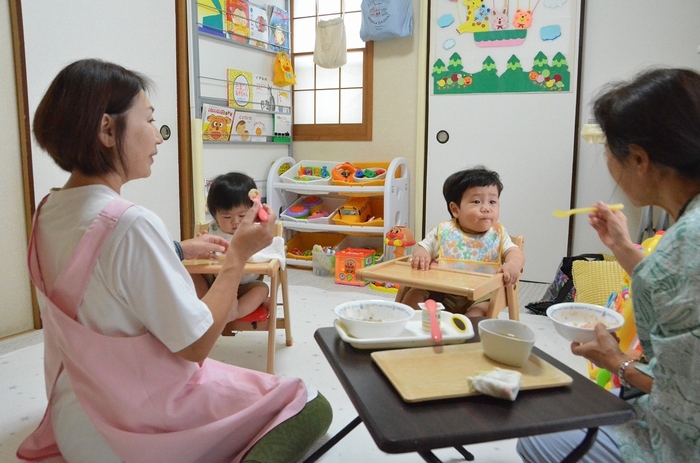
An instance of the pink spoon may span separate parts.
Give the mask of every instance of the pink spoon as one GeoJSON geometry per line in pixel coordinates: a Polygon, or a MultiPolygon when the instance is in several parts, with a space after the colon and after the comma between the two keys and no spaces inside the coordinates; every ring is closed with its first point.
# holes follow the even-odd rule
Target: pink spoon
{"type": "Polygon", "coordinates": [[[268,220],[269,216],[266,210],[262,206],[261,200],[261,196],[260,192],[256,189],[251,189],[249,192],[249,198],[253,201],[257,203],[260,207],[258,211],[258,216],[260,220],[264,222],[268,220]]]}
{"type": "Polygon", "coordinates": [[[441,342],[442,338],[442,335],[439,322],[438,322],[436,314],[437,307],[435,301],[431,299],[427,299],[425,302],[425,306],[428,311],[430,317],[431,337],[435,342],[441,342]]]}

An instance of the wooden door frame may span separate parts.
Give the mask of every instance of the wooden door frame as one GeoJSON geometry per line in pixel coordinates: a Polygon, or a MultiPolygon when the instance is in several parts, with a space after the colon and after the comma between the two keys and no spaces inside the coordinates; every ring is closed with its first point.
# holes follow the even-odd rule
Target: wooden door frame
{"type": "MultiPolygon", "coordinates": [[[[177,98],[179,189],[181,239],[192,238],[194,218],[193,203],[191,143],[191,124],[189,112],[189,67],[188,44],[188,20],[186,0],[176,0],[175,5],[175,27],[177,74],[176,78],[177,98]]],[[[35,196],[33,180],[33,172],[26,65],[21,0],[10,0],[9,5],[15,81],[18,113],[19,139],[21,162],[26,238],[29,243],[32,226],[32,219],[35,209],[35,196]]],[[[35,330],[42,327],[35,287],[30,284],[34,326],[35,330]]]]}

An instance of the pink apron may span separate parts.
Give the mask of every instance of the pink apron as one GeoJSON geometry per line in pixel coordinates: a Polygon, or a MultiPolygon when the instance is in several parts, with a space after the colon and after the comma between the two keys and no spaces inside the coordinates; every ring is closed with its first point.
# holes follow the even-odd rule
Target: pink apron
{"type": "MultiPolygon", "coordinates": [[[[272,428],[301,411],[307,399],[305,384],[299,379],[279,377],[232,366],[208,359],[200,365],[183,359],[170,351],[150,333],[134,337],[110,337],[90,330],[75,319],[89,280],[103,245],[121,216],[132,204],[118,197],[108,204],[91,225],[54,284],[49,296],[42,278],[34,240],[40,205],[35,216],[33,232],[29,248],[29,264],[32,281],[46,297],[46,306],[42,312],[45,343],[45,380],[49,401],[60,371],[65,368],[79,402],[97,429],[117,455],[127,462],[238,462],[252,445],[272,428]]],[[[38,460],[60,454],[52,428],[49,404],[39,427],[21,444],[16,456],[26,460],[38,460]]]]}

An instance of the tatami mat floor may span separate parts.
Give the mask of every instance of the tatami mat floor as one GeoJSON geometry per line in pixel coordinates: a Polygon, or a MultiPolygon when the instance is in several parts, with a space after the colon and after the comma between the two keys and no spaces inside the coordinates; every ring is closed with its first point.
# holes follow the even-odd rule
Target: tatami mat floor
{"type": "MultiPolygon", "coordinates": [[[[289,268],[291,319],[294,342],[289,348],[284,344],[284,335],[281,331],[277,334],[275,366],[275,374],[299,377],[322,392],[333,406],[334,418],[328,436],[335,434],[358,415],[328,363],[312,337],[318,327],[331,326],[335,317],[333,307],[349,300],[372,299],[393,299],[393,294],[380,292],[366,287],[361,288],[334,284],[332,277],[317,277],[309,270],[289,268]]],[[[43,337],[41,331],[34,331],[0,341],[0,462],[16,462],[15,452],[20,442],[38,425],[46,405],[43,376],[43,337]]],[[[423,461],[417,454],[391,455],[379,451],[364,426],[358,426],[318,461],[322,463],[355,462],[418,462],[423,461]]],[[[264,333],[244,332],[232,337],[220,337],[210,356],[221,361],[263,371],[266,363],[266,337],[264,333]]],[[[537,332],[537,347],[584,374],[586,366],[585,361],[570,354],[568,342],[556,335],[548,318],[522,313],[521,319],[537,332]]],[[[468,446],[478,462],[510,463],[521,462],[515,451],[515,439],[468,446]]],[[[547,285],[523,282],[518,290],[521,306],[532,300],[540,299],[547,285]]],[[[463,461],[454,449],[443,449],[435,452],[445,463],[463,461]]]]}

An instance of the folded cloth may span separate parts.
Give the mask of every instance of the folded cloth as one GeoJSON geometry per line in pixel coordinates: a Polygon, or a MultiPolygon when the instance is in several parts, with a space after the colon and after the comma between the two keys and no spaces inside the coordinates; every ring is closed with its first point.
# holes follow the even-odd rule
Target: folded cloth
{"type": "Polygon", "coordinates": [[[519,391],[521,384],[521,373],[516,371],[498,368],[486,373],[482,372],[478,373],[477,376],[467,378],[470,387],[481,393],[495,397],[514,401],[519,391]]]}
{"type": "Polygon", "coordinates": [[[273,238],[272,244],[258,252],[249,258],[248,262],[254,263],[267,262],[273,259],[278,259],[280,262],[281,268],[284,269],[286,265],[284,240],[282,237],[278,236],[273,238]]]}

